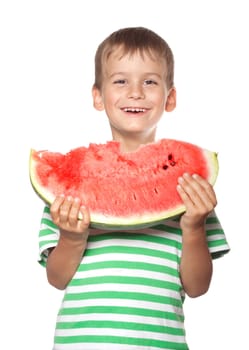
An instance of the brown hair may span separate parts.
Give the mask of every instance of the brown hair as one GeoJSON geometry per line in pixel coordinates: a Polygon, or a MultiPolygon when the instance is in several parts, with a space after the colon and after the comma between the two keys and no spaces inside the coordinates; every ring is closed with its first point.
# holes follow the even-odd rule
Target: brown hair
{"type": "Polygon", "coordinates": [[[133,54],[138,50],[143,57],[144,51],[152,57],[156,57],[163,58],[166,62],[167,72],[166,83],[169,90],[174,84],[174,57],[171,49],[164,39],[163,39],[153,31],[143,27],[131,27],[121,29],[114,32],[105,39],[98,47],[95,56],[95,78],[94,87],[101,90],[103,71],[103,63],[118,46],[122,46],[124,55],[128,54],[133,54]]]}

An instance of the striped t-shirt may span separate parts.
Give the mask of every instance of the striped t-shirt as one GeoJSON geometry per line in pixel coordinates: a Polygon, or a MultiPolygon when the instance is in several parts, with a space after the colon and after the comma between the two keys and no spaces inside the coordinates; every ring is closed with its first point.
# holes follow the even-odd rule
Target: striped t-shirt
{"type": "MultiPolygon", "coordinates": [[[[184,295],[179,274],[179,268],[181,253],[182,238],[179,226],[179,218],[174,218],[149,228],[125,232],[121,231],[105,231],[91,228],[87,246],[78,269],[66,289],[57,318],[53,350],[157,350],[161,349],[182,350],[188,350],[185,336],[183,307],[184,295]]],[[[40,263],[45,266],[48,254],[48,249],[57,245],[60,230],[52,222],[48,206],[44,210],[39,237],[40,257],[40,263]]],[[[217,217],[214,212],[207,219],[206,226],[207,240],[210,251],[214,258],[221,256],[229,250],[225,236],[217,217]]]]}

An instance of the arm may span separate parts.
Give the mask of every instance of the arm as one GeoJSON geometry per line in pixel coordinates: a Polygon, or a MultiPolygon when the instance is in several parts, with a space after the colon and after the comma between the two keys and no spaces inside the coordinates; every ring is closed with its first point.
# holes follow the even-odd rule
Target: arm
{"type": "Polygon", "coordinates": [[[51,216],[54,222],[60,229],[60,237],[57,245],[49,254],[46,267],[47,277],[50,284],[59,289],[64,289],[73,276],[79,265],[86,247],[89,233],[90,214],[86,207],[80,206],[80,200],[69,197],[58,196],[51,206],[50,210],[51,216]],[[77,219],[80,211],[82,215],[82,220],[77,219]]]}
{"type": "Polygon", "coordinates": [[[197,175],[190,176],[189,174],[184,174],[183,177],[179,178],[179,184],[177,187],[178,192],[182,199],[186,207],[186,212],[181,216],[180,224],[182,231],[182,254],[180,266],[180,272],[183,288],[190,297],[196,297],[205,293],[209,288],[212,276],[212,259],[208,247],[206,238],[205,225],[206,219],[209,213],[213,210],[217,203],[215,194],[212,186],[204,179],[197,175]]]}

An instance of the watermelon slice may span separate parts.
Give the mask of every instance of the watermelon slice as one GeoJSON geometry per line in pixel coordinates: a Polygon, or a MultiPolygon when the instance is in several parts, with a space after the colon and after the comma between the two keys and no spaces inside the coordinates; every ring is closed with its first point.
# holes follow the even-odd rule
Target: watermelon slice
{"type": "Polygon", "coordinates": [[[135,152],[127,153],[121,153],[119,142],[113,141],[102,144],[91,144],[87,147],[79,147],[64,154],[56,152],[31,150],[29,167],[31,184],[36,192],[46,203],[51,204],[57,195],[62,194],[78,197],[89,207],[91,215],[91,227],[115,229],[122,228],[137,228],[149,226],[184,212],[185,208],[176,189],[179,177],[185,172],[192,174],[196,173],[208,180],[213,186],[218,174],[218,164],[217,153],[209,151],[191,143],[170,139],[162,139],[154,143],[142,145],[135,152]]]}

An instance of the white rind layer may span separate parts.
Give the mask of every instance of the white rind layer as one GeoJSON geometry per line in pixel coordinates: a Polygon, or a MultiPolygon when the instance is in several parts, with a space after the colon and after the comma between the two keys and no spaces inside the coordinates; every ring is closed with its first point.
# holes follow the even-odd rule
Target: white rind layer
{"type": "MultiPolygon", "coordinates": [[[[159,223],[170,217],[174,217],[181,214],[185,212],[185,206],[180,203],[177,207],[163,211],[153,213],[149,212],[139,216],[137,215],[127,217],[113,216],[107,216],[100,213],[91,212],[91,227],[103,229],[106,228],[113,229],[124,228],[139,228],[151,226],[153,224],[159,223]]],[[[50,205],[55,200],[55,195],[45,187],[41,185],[39,180],[37,177],[36,168],[37,162],[34,157],[32,157],[34,150],[31,150],[30,157],[30,180],[33,187],[38,196],[42,198],[46,203],[50,205]]],[[[203,149],[203,153],[206,158],[208,166],[210,169],[210,176],[207,180],[211,185],[215,184],[218,174],[219,168],[217,153],[207,150],[203,149]]]]}

